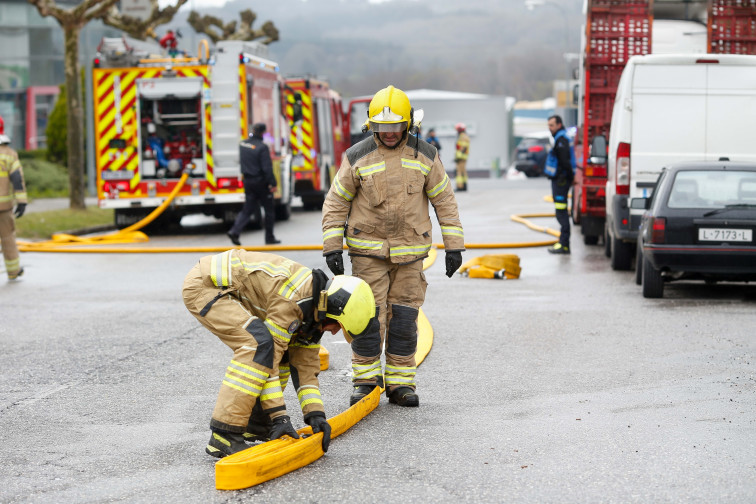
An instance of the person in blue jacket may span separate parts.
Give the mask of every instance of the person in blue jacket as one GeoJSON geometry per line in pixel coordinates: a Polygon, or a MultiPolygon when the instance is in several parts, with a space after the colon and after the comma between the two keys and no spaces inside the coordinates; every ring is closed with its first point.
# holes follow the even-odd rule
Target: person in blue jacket
{"type": "Polygon", "coordinates": [[[433,128],[429,129],[428,134],[426,138],[426,142],[430,144],[440,151],[441,149],[441,145],[435,133],[435,130],[436,129],[433,128]]]}
{"type": "Polygon", "coordinates": [[[575,156],[560,115],[554,115],[548,118],[548,128],[554,139],[554,146],[549,153],[545,165],[544,173],[551,181],[553,202],[554,201],[556,218],[561,228],[559,242],[547,250],[553,254],[570,254],[570,218],[568,210],[568,195],[574,179],[575,161],[575,156]]]}

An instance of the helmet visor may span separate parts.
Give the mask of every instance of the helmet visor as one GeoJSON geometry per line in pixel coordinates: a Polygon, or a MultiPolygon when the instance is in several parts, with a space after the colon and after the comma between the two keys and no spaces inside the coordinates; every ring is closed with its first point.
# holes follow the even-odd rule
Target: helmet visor
{"type": "Polygon", "coordinates": [[[403,132],[406,128],[406,122],[385,123],[381,123],[370,121],[370,129],[374,132],[382,132],[399,133],[403,132]]]}

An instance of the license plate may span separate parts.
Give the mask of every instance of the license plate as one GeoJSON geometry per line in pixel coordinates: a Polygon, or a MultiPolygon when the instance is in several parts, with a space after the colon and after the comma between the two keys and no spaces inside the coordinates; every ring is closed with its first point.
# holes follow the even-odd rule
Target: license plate
{"type": "Polygon", "coordinates": [[[737,229],[715,228],[699,228],[699,241],[715,241],[738,242],[752,242],[752,230],[748,229],[737,229]]]}

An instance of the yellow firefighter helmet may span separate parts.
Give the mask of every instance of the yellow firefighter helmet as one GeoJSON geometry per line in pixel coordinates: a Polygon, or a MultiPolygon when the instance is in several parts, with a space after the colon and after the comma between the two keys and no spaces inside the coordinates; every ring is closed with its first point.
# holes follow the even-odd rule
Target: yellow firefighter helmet
{"type": "Polygon", "coordinates": [[[346,339],[350,342],[364,333],[370,321],[376,315],[375,300],[370,286],[363,280],[353,276],[343,275],[337,275],[326,284],[327,300],[326,317],[338,321],[342,328],[346,339]]]}
{"type": "Polygon", "coordinates": [[[391,85],[376,93],[371,101],[369,106],[368,117],[370,125],[370,129],[374,132],[400,132],[409,129],[412,123],[413,110],[406,94],[401,90],[391,85]]]}

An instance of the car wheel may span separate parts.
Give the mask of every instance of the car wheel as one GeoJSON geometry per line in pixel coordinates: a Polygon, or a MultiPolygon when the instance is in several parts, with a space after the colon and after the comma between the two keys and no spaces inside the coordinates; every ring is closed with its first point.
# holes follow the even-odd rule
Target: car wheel
{"type": "Polygon", "coordinates": [[[583,235],[583,241],[585,245],[595,245],[599,242],[599,237],[594,235],[583,235]]]}
{"type": "Polygon", "coordinates": [[[643,259],[641,242],[639,240],[636,252],[635,275],[635,281],[636,285],[642,285],[642,263],[643,259]]]}
{"type": "Polygon", "coordinates": [[[662,276],[660,271],[655,269],[648,259],[644,259],[642,265],[642,292],[644,298],[659,298],[663,297],[664,284],[662,276]]]}
{"type": "Polygon", "coordinates": [[[610,236],[611,248],[611,256],[610,261],[612,269],[616,271],[627,271],[631,269],[632,257],[632,246],[627,243],[610,236]]]}

